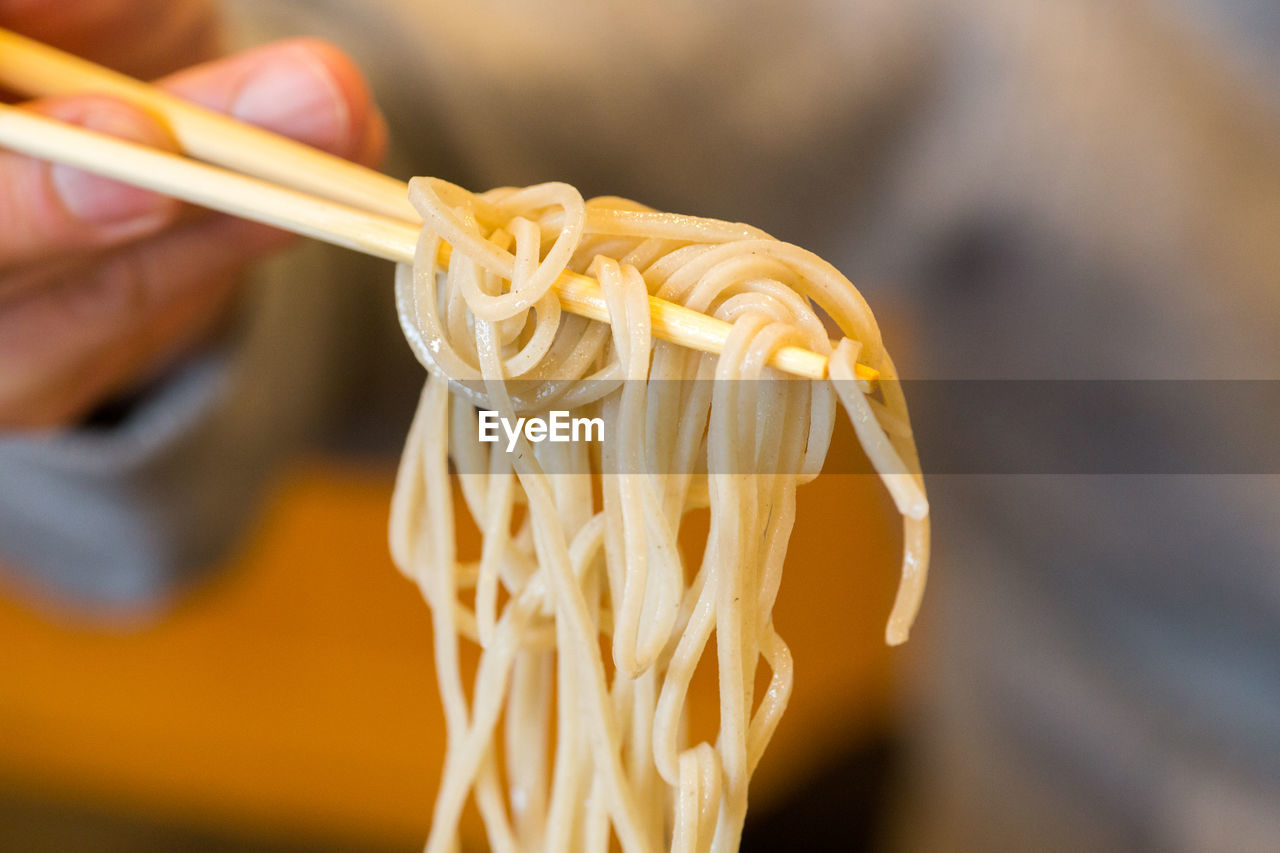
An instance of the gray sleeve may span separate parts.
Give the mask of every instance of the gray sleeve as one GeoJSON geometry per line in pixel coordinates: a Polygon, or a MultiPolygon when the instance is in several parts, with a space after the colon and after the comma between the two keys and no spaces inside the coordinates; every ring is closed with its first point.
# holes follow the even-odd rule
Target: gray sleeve
{"type": "Polygon", "coordinates": [[[291,454],[322,441],[367,447],[393,444],[389,437],[404,434],[396,401],[413,397],[389,378],[408,356],[398,358],[387,265],[309,245],[263,265],[252,276],[236,333],[219,348],[179,367],[110,429],[79,429],[53,434],[0,436],[0,583],[39,601],[98,613],[157,605],[221,558],[253,517],[271,477],[291,454]]]}
{"type": "Polygon", "coordinates": [[[231,353],[219,351],[184,365],[136,405],[125,420],[109,429],[80,429],[33,437],[11,436],[0,442],[0,531],[0,547],[8,581],[58,604],[110,609],[132,607],[151,598],[210,562],[244,519],[263,466],[244,463],[263,460],[264,442],[234,442],[235,422],[243,417],[229,401],[231,353]]]}

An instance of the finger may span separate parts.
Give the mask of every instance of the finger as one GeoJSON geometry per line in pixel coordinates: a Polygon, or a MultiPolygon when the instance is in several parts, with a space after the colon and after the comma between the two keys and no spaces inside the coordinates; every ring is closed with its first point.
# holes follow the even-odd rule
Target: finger
{"type": "MultiPolygon", "coordinates": [[[[175,217],[179,205],[172,199],[65,166],[0,152],[0,269],[79,249],[105,247],[156,232],[175,217]]],[[[174,150],[176,146],[165,128],[149,115],[133,107],[99,96],[77,96],[47,100],[30,105],[34,111],[100,132],[161,149],[174,150]]]]}
{"type": "MultiPolygon", "coordinates": [[[[336,47],[318,39],[302,38],[279,41],[230,57],[193,67],[157,82],[161,87],[197,104],[367,166],[376,166],[384,158],[387,142],[387,126],[359,69],[336,47]]],[[[253,240],[268,240],[279,247],[291,238],[266,226],[245,226],[259,229],[253,240]]]]}
{"type": "MultiPolygon", "coordinates": [[[[276,43],[237,56],[197,66],[160,82],[177,95],[337,154],[373,165],[385,146],[385,125],[357,69],[337,49],[320,41],[303,39],[276,43]]],[[[101,248],[154,233],[174,219],[175,202],[65,167],[45,165],[25,158],[0,154],[0,267],[11,272],[19,265],[62,256],[77,250],[101,248]]],[[[165,132],[148,116],[119,103],[98,98],[68,98],[38,103],[32,108],[164,149],[174,145],[165,132]]],[[[0,302],[24,287],[28,277],[13,274],[0,288],[0,302]]]]}
{"type": "Polygon", "coordinates": [[[185,224],[64,272],[65,280],[47,282],[0,312],[0,428],[44,428],[73,422],[103,398],[122,389],[205,337],[226,315],[226,307],[233,298],[239,271],[246,260],[277,248],[280,234],[226,217],[185,224]],[[238,253],[228,253],[227,245],[237,245],[238,253]]]}
{"type": "Polygon", "coordinates": [[[159,85],[183,98],[326,151],[373,166],[380,160],[385,142],[385,125],[360,72],[338,48],[317,39],[289,39],[185,70],[159,81],[159,85]]]}

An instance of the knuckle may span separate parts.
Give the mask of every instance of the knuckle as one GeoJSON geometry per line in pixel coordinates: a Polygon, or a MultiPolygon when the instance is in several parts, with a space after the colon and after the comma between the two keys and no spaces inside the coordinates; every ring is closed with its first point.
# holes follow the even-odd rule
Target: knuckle
{"type": "Polygon", "coordinates": [[[48,232],[56,232],[60,226],[63,208],[48,178],[49,170],[48,165],[32,159],[15,155],[4,155],[0,163],[0,259],[7,267],[26,261],[44,240],[43,235],[48,232]]]}
{"type": "Polygon", "coordinates": [[[116,352],[130,347],[130,339],[145,321],[149,300],[148,272],[138,252],[125,251],[106,256],[95,262],[51,273],[35,292],[0,311],[0,326],[12,333],[0,337],[0,429],[29,431],[63,427],[73,424],[95,405],[107,382],[118,370],[116,352]]]}
{"type": "Polygon", "coordinates": [[[116,252],[97,261],[77,275],[67,276],[53,291],[58,302],[57,309],[66,324],[81,328],[87,323],[92,323],[97,330],[110,333],[119,329],[146,309],[148,291],[146,269],[134,251],[116,252]]]}

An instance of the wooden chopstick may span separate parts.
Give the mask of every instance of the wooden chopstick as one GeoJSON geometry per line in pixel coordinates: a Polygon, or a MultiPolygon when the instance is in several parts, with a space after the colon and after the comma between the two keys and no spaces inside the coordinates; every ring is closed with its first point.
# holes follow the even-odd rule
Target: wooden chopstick
{"type": "Polygon", "coordinates": [[[165,122],[186,155],[317,196],[410,222],[420,222],[420,218],[408,200],[406,185],[390,176],[199,106],[151,85],[0,27],[0,85],[33,98],[90,93],[108,95],[140,107],[165,122]]]}
{"type": "MultiPolygon", "coordinates": [[[[159,89],[0,28],[0,83],[20,92],[38,96],[90,91],[114,96],[155,113],[169,124],[184,152],[244,173],[238,174],[38,116],[18,108],[0,105],[0,144],[33,157],[57,161],[204,206],[400,263],[412,263],[421,220],[407,200],[407,185],[388,176],[186,102],[159,89]]],[[[701,352],[720,353],[731,329],[728,323],[665,300],[649,297],[654,336],[701,352]]],[[[554,285],[565,311],[609,323],[608,309],[597,281],[566,271],[554,285]]],[[[787,373],[810,379],[827,378],[827,357],[791,345],[778,350],[768,364],[787,373]]],[[[877,371],[859,363],[856,376],[870,383],[878,378],[877,371]]],[[[443,244],[436,264],[447,269],[451,247],[443,244]]]]}
{"type": "Polygon", "coordinates": [[[206,207],[393,261],[411,263],[419,230],[418,226],[330,201],[192,160],[51,119],[17,107],[0,104],[0,145],[33,157],[63,163],[206,207]]]}

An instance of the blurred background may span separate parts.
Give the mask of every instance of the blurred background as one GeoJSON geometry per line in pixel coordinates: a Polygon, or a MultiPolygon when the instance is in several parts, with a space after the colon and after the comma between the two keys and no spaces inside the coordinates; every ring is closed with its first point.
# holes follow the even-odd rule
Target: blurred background
{"type": "MultiPolygon", "coordinates": [[[[305,33],[334,40],[365,70],[392,129],[391,174],[436,174],[473,189],[557,179],[668,209],[750,222],[827,257],[868,296],[904,377],[939,384],[944,402],[973,380],[1032,383],[998,419],[927,404],[916,414],[935,523],[932,581],[910,645],[890,651],[881,643],[899,556],[898,521],[873,479],[829,475],[804,489],[775,621],[796,655],[796,693],[754,785],[748,849],[983,851],[1275,851],[1280,843],[1280,471],[1272,464],[1216,466],[1206,448],[1272,446],[1280,414],[1268,395],[1280,372],[1280,7],[1267,0],[862,0],[858,2],[560,3],[246,0],[217,5],[227,45],[305,33]],[[1075,465],[1082,433],[1119,464],[1075,465]],[[1221,404],[1242,379],[1262,383],[1249,407],[1221,404]],[[1097,385],[1087,405],[1059,394],[1060,379],[1097,385]],[[963,469],[956,458],[1034,461],[963,469]],[[1177,406],[1146,407],[1152,388],[1177,406]]],[[[31,567],[0,556],[0,850],[411,850],[423,842],[443,746],[424,604],[386,557],[385,531],[392,467],[422,377],[397,333],[386,266],[307,246],[254,269],[234,335],[208,358],[225,378],[178,453],[105,485],[96,468],[92,495],[143,531],[85,559],[101,575],[130,579],[137,603],[105,613],[32,583],[31,567]]],[[[58,494],[69,505],[91,497],[73,476],[15,479],[0,440],[0,506],[58,494]]],[[[862,465],[844,426],[831,463],[843,472],[862,465]]],[[[118,422],[93,433],[108,446],[118,422]]],[[[58,536],[79,536],[71,513],[58,536]]]]}

